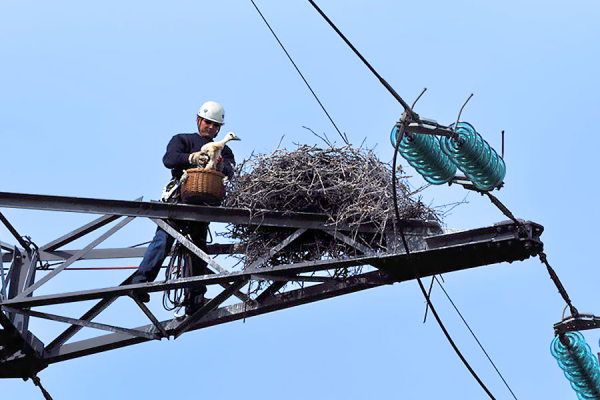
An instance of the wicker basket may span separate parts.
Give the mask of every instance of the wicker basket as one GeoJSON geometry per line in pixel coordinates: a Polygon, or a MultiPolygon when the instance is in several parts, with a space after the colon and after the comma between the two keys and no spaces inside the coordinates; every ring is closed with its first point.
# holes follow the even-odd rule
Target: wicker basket
{"type": "Polygon", "coordinates": [[[181,191],[181,198],[184,203],[193,204],[218,204],[223,200],[225,193],[225,188],[223,182],[224,174],[218,171],[211,169],[197,168],[187,169],[188,177],[182,186],[181,191]]]}

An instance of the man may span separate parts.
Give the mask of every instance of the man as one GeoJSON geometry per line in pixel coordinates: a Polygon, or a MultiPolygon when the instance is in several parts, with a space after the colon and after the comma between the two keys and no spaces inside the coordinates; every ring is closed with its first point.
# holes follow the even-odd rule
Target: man
{"type": "MultiPolygon", "coordinates": [[[[175,135],[170,141],[163,159],[164,166],[171,169],[173,179],[171,183],[179,181],[184,170],[195,167],[205,159],[200,152],[201,147],[215,138],[224,122],[224,111],[221,105],[215,102],[209,101],[202,105],[197,115],[197,121],[198,133],[184,133],[175,135]]],[[[174,239],[163,230],[158,228],[152,241],[148,248],[138,269],[132,278],[131,283],[138,283],[151,282],[155,280],[165,259],[173,245],[174,239]]],[[[185,233],[190,235],[193,242],[202,250],[206,252],[206,240],[208,229],[208,223],[200,222],[179,222],[178,226],[185,233]]],[[[190,290],[186,303],[186,314],[190,315],[204,304],[206,300],[204,296],[206,292],[206,286],[196,286],[190,290]]],[[[234,155],[229,147],[225,146],[221,154],[218,167],[229,179],[233,174],[233,169],[235,165],[234,155]]],[[[206,263],[195,255],[191,255],[191,265],[186,265],[189,275],[194,276],[207,274],[206,263]]],[[[149,301],[149,294],[140,294],[138,298],[145,302],[149,301]]],[[[172,201],[173,195],[170,200],[163,197],[163,201],[172,201]]]]}

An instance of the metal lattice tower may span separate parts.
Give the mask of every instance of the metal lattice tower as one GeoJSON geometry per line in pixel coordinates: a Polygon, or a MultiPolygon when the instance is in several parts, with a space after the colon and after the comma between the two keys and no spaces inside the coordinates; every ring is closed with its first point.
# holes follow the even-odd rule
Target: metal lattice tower
{"type": "MultiPolygon", "coordinates": [[[[383,252],[372,249],[346,235],[344,227],[327,225],[326,216],[318,214],[267,212],[258,216],[241,209],[146,202],[36,195],[0,192],[0,207],[96,214],[103,215],[91,222],[38,248],[18,234],[7,219],[0,213],[2,221],[19,242],[19,246],[0,242],[2,261],[11,265],[2,279],[6,292],[0,304],[0,378],[32,377],[50,364],[149,341],[179,336],[183,333],[350,293],[422,277],[507,261],[523,260],[542,251],[543,245],[539,238],[543,230],[541,225],[531,222],[502,222],[492,226],[447,234],[438,223],[408,220],[402,230],[409,239],[410,255],[400,246],[390,246],[396,250],[383,252]],[[101,260],[142,257],[146,248],[135,247],[96,249],[99,244],[122,228],[134,218],[149,218],[197,256],[206,261],[212,274],[161,282],[128,285],[128,279],[119,286],[35,296],[33,292],[77,261],[94,259],[101,260]],[[283,227],[295,229],[291,235],[273,247],[265,257],[238,271],[228,270],[213,260],[212,255],[239,253],[243,247],[238,244],[212,244],[205,253],[173,228],[169,220],[195,221],[283,227]],[[151,323],[143,326],[126,328],[92,321],[120,297],[190,287],[199,284],[220,288],[220,292],[193,315],[186,318],[159,321],[145,304],[132,297],[151,323]],[[311,230],[325,232],[334,239],[356,250],[356,255],[337,259],[330,259],[260,268],[262,263],[311,230]],[[62,322],[69,326],[49,343],[42,343],[29,328],[30,317],[62,322]],[[52,306],[93,300],[97,303],[79,318],[71,318],[49,312],[52,306]],[[82,249],[67,250],[63,247],[110,224],[110,228],[82,249]],[[369,270],[344,278],[326,276],[325,271],[354,266],[370,266],[369,270]],[[110,332],[89,339],[70,341],[84,327],[110,332]],[[251,297],[248,293],[248,285],[258,281],[267,282],[261,292],[251,297]],[[40,262],[62,262],[52,271],[39,270],[40,262]],[[289,282],[305,283],[302,287],[285,284],[289,282]]],[[[387,239],[389,243],[400,242],[391,232],[387,239]]],[[[369,232],[373,227],[363,226],[359,230],[369,232]]]]}

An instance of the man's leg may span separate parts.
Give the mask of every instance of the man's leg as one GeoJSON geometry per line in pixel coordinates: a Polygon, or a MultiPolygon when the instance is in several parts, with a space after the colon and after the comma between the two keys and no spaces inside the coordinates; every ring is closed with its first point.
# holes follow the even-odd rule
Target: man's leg
{"type": "Polygon", "coordinates": [[[142,262],[133,277],[131,283],[138,283],[151,282],[155,280],[165,259],[173,244],[174,238],[167,234],[164,230],[157,228],[154,238],[148,247],[144,255],[142,262]]]}
{"type": "MultiPolygon", "coordinates": [[[[188,229],[193,242],[202,250],[205,252],[207,251],[207,243],[208,223],[190,223],[188,229]]],[[[204,296],[207,290],[205,285],[201,285],[190,288],[190,293],[188,301],[189,306],[188,313],[192,312],[203,305],[204,301],[204,296]]],[[[191,253],[191,265],[188,265],[191,276],[196,276],[208,274],[207,263],[195,255],[191,253]]]]}

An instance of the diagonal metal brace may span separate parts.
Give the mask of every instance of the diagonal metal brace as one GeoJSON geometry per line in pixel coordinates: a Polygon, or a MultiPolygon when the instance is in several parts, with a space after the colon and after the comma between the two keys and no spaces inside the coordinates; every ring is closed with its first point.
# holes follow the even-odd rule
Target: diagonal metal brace
{"type": "Polygon", "coordinates": [[[143,302],[139,300],[140,299],[136,296],[132,296],[132,298],[135,302],[149,319],[157,330],[161,333],[163,337],[168,337],[168,335],[166,331],[162,325],[143,302]]]}
{"type": "Polygon", "coordinates": [[[169,224],[161,219],[152,218],[150,219],[154,222],[162,229],[177,240],[184,246],[204,261],[211,267],[214,272],[223,273],[228,273],[228,271],[222,267],[211,257],[196,245],[179,232],[169,224]]]}
{"type": "Polygon", "coordinates": [[[116,333],[123,333],[135,337],[139,337],[147,339],[153,339],[160,340],[160,336],[156,333],[147,332],[143,331],[112,326],[110,325],[80,320],[72,318],[25,309],[21,309],[10,307],[4,307],[8,310],[14,313],[20,313],[32,317],[36,317],[85,327],[89,327],[116,333]]]}
{"type": "MultiPolygon", "coordinates": [[[[48,352],[52,351],[54,348],[59,347],[65,343],[84,327],[81,325],[72,325],[64,331],[45,347],[45,351],[48,352]]],[[[119,296],[112,296],[110,297],[106,297],[101,300],[83,315],[80,319],[82,321],[90,321],[98,315],[114,302],[119,296]]]]}
{"type": "MultiPolygon", "coordinates": [[[[39,249],[43,251],[53,251],[86,235],[114,221],[120,217],[119,215],[115,215],[107,214],[63,236],[48,243],[39,249]]],[[[133,201],[141,201],[144,197],[139,197],[133,201]]]]}
{"type": "MultiPolygon", "coordinates": [[[[272,257],[303,234],[307,229],[302,228],[297,230],[289,236],[283,241],[279,244],[270,250],[268,254],[262,257],[247,267],[247,269],[256,268],[262,264],[271,257],[272,257]]],[[[275,281],[257,297],[255,301],[260,302],[264,300],[267,297],[275,293],[279,290],[285,286],[286,282],[282,281],[277,282],[275,281]]]]}
{"type": "MultiPolygon", "coordinates": [[[[154,219],[150,219],[157,224],[160,228],[164,230],[197,256],[208,264],[213,269],[208,271],[217,274],[227,274],[230,272],[223,268],[211,257],[205,252],[179,232],[167,222],[159,219],[154,219]]],[[[253,301],[244,293],[243,293],[238,290],[234,295],[244,302],[249,302],[253,301]]],[[[229,286],[226,284],[221,284],[225,289],[229,286]]]]}
{"type": "Polygon", "coordinates": [[[23,248],[24,249],[30,250],[30,244],[26,242],[23,238],[10,223],[1,212],[0,214],[0,222],[2,222],[23,248]]]}
{"type": "Polygon", "coordinates": [[[194,313],[193,315],[189,316],[178,325],[172,329],[173,335],[177,338],[184,333],[203,317],[233,295],[233,293],[243,287],[247,283],[247,279],[241,279],[231,285],[214,298],[208,302],[194,313]]]}
{"type": "Polygon", "coordinates": [[[305,228],[299,228],[284,240],[269,250],[269,252],[255,261],[251,264],[245,267],[245,269],[250,270],[260,267],[261,265],[280,251],[291,243],[298,238],[308,230],[305,228]]]}
{"type": "Polygon", "coordinates": [[[131,221],[135,217],[126,217],[126,218],[113,227],[91,243],[86,247],[75,254],[59,267],[55,269],[31,286],[26,289],[15,298],[17,299],[24,299],[35,290],[73,263],[81,258],[88,252],[94,248],[131,221]]]}
{"type": "Polygon", "coordinates": [[[368,254],[374,251],[368,247],[345,235],[338,231],[322,231],[328,234],[358,250],[364,254],[368,254]]]}

